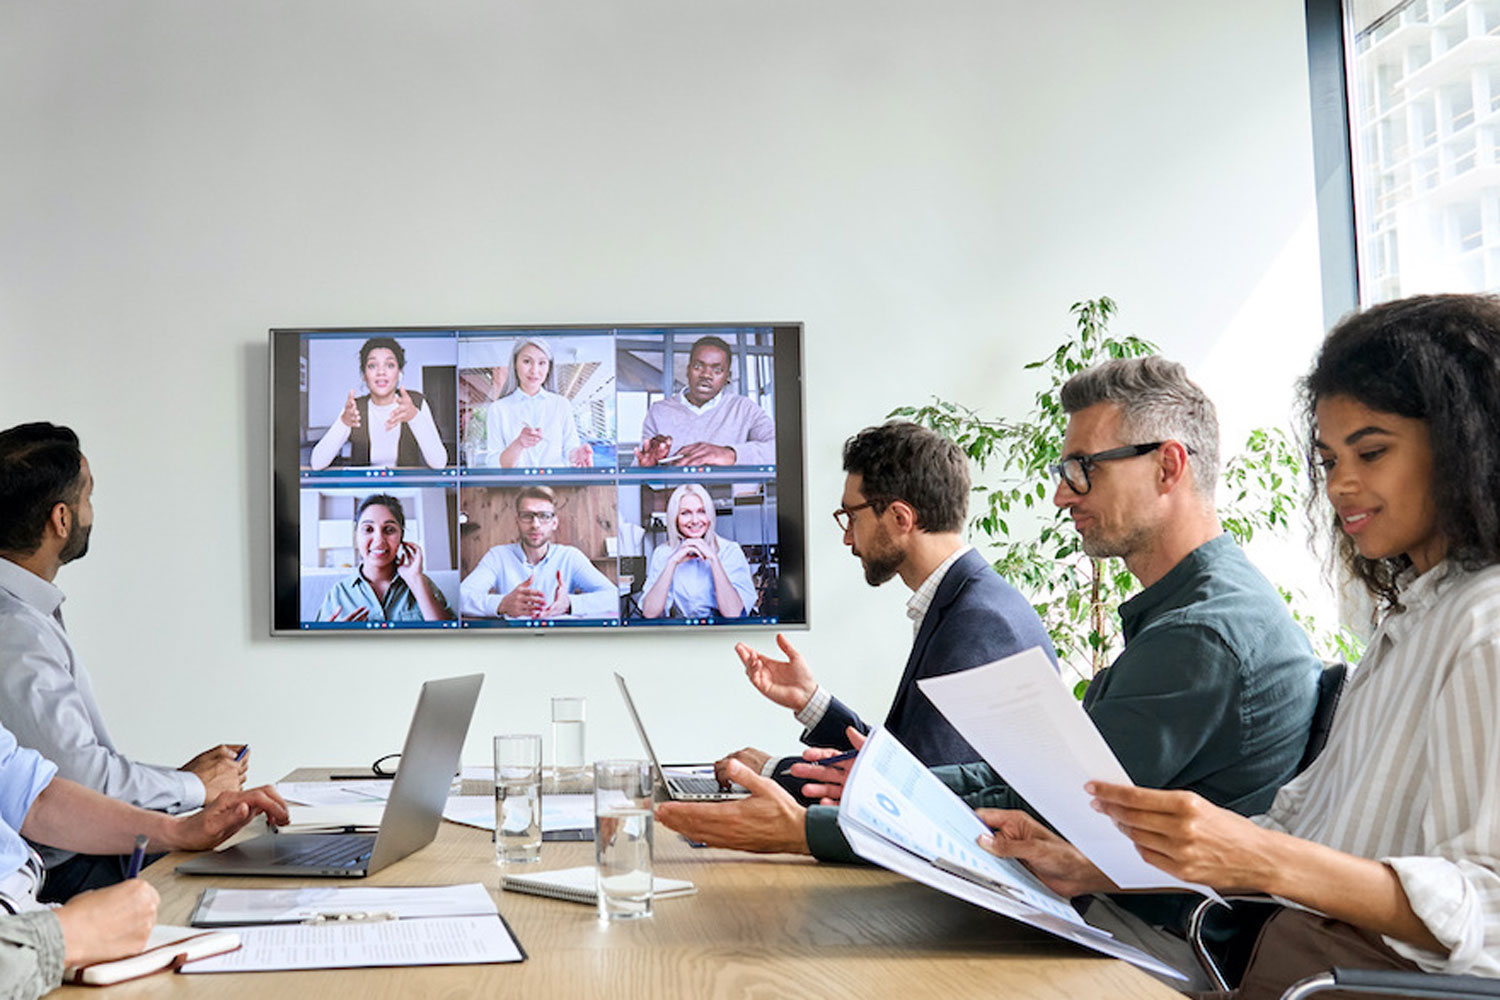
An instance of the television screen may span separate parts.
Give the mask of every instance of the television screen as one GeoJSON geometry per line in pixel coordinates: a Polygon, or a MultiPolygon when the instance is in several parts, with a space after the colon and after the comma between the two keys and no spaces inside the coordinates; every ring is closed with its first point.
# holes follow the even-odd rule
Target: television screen
{"type": "Polygon", "coordinates": [[[803,403],[800,323],[670,325],[292,329],[271,330],[273,526],[273,635],[392,630],[630,629],[806,626],[803,403]]]}

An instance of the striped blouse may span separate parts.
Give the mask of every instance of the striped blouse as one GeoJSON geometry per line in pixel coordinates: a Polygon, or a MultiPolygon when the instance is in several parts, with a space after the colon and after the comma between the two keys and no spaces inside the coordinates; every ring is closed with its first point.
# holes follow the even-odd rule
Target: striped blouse
{"type": "Polygon", "coordinates": [[[1500,565],[1469,573],[1441,563],[1402,589],[1403,609],[1386,615],[1341,701],[1326,749],[1308,770],[1281,789],[1260,824],[1355,855],[1382,860],[1395,871],[1414,911],[1448,952],[1442,955],[1387,938],[1387,944],[1428,971],[1500,977],[1500,565]]]}

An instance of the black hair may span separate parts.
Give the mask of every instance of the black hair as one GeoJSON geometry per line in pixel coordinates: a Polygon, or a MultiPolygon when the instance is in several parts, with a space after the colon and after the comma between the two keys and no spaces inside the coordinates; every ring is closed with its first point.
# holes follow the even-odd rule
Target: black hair
{"type": "Polygon", "coordinates": [[[861,491],[877,515],[898,498],[911,506],[916,513],[918,528],[931,533],[961,532],[967,516],[970,479],[967,457],[954,441],[916,424],[902,421],[890,421],[882,425],[866,428],[844,442],[843,471],[861,476],[861,491]]]}
{"type": "Polygon", "coordinates": [[[69,428],[44,422],[35,422],[16,426],[0,432],[0,550],[25,555],[35,552],[41,543],[46,522],[57,503],[77,504],[82,488],[82,456],[77,435],[69,428]]]}
{"type": "Polygon", "coordinates": [[[405,524],[405,517],[403,508],[399,498],[386,494],[372,494],[364,499],[358,506],[355,517],[356,525],[367,508],[378,505],[386,507],[392,514],[397,522],[404,530],[405,524]]]}
{"type": "Polygon", "coordinates": [[[713,347],[723,352],[728,360],[733,358],[733,352],[729,344],[720,337],[713,335],[705,335],[694,341],[689,352],[689,357],[701,347],[713,347]]]}
{"type": "MultiPolygon", "coordinates": [[[[1325,479],[1316,448],[1316,406],[1320,400],[1342,394],[1374,410],[1426,422],[1435,473],[1429,489],[1436,511],[1437,528],[1448,544],[1447,559],[1469,571],[1500,562],[1500,379],[1500,297],[1450,294],[1412,297],[1379,305],[1344,318],[1328,335],[1309,374],[1300,383],[1309,477],[1313,490],[1309,501],[1315,526],[1327,513],[1319,502],[1325,479]]],[[[1338,554],[1348,569],[1386,608],[1399,605],[1397,578],[1411,563],[1405,555],[1373,560],[1360,556],[1348,534],[1336,531],[1338,554]]]]}
{"type": "Polygon", "coordinates": [[[399,369],[404,370],[406,363],[405,351],[393,337],[374,337],[365,341],[359,352],[361,373],[367,362],[369,354],[375,349],[384,348],[392,351],[399,369]]]}

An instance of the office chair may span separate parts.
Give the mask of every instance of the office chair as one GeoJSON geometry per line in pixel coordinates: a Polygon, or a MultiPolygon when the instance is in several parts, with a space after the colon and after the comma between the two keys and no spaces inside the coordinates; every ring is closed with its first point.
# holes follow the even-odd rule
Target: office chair
{"type": "MultiPolygon", "coordinates": [[[[1299,1000],[1327,990],[1355,990],[1374,996],[1468,1000],[1475,998],[1500,998],[1500,980],[1485,977],[1398,971],[1334,968],[1296,982],[1283,993],[1282,1000],[1299,1000]]],[[[1297,769],[1299,773],[1307,768],[1324,749],[1349,670],[1343,662],[1327,663],[1318,681],[1318,696],[1307,747],[1297,769]]],[[[1195,955],[1217,990],[1232,989],[1222,965],[1226,957],[1236,964],[1230,969],[1237,981],[1248,958],[1248,947],[1227,956],[1213,954],[1206,940],[1209,913],[1219,904],[1205,898],[1191,914],[1187,935],[1195,955]]],[[[1251,945],[1258,930],[1280,905],[1263,895],[1225,896],[1227,904],[1245,904],[1229,912],[1236,915],[1237,940],[1251,945]]]]}

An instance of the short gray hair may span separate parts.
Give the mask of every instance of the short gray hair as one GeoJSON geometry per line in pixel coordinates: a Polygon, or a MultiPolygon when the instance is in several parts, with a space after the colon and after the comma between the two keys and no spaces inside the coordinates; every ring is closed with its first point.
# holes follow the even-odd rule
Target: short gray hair
{"type": "Polygon", "coordinates": [[[1157,356],[1111,360],[1076,374],[1061,389],[1061,404],[1069,415],[1106,401],[1120,408],[1122,432],[1128,444],[1172,439],[1183,443],[1190,451],[1189,462],[1198,496],[1211,503],[1219,471],[1219,433],[1215,405],[1198,386],[1188,378],[1184,366],[1157,356]]]}

